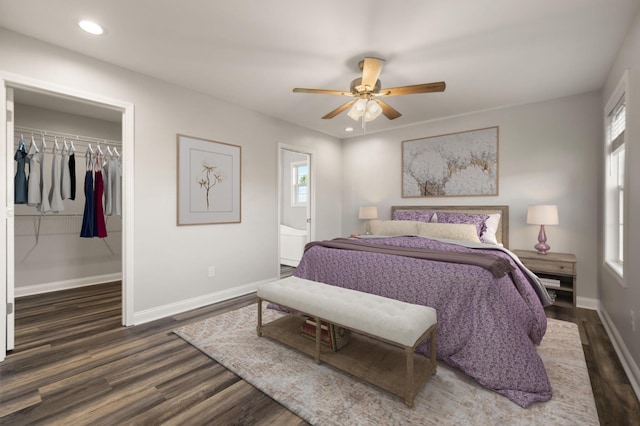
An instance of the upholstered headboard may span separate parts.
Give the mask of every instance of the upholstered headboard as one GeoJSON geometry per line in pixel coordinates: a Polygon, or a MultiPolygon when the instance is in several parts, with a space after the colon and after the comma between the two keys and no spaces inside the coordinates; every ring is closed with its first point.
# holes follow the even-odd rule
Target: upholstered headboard
{"type": "Polygon", "coordinates": [[[444,212],[486,214],[500,214],[500,222],[496,234],[497,241],[502,244],[507,249],[509,245],[508,242],[509,206],[484,206],[479,205],[475,206],[391,206],[391,216],[392,218],[395,211],[408,211],[425,210],[437,212],[439,211],[444,212]]]}

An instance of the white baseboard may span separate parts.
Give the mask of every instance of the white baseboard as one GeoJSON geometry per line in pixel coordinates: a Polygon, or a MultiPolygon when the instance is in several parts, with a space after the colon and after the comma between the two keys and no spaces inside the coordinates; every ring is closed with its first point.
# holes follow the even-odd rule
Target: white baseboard
{"type": "Polygon", "coordinates": [[[16,287],[14,289],[16,298],[27,296],[52,292],[71,289],[81,287],[95,285],[122,280],[122,273],[113,273],[104,275],[80,278],[76,279],[54,282],[26,286],[16,287]]]}
{"type": "Polygon", "coordinates": [[[625,372],[638,399],[640,399],[640,369],[634,360],[612,320],[605,309],[599,309],[598,313],[621,363],[625,372]]]}
{"type": "Polygon", "coordinates": [[[588,298],[584,297],[577,297],[576,299],[576,303],[577,307],[593,310],[597,310],[601,309],[601,307],[599,299],[588,298]]]}
{"type": "Polygon", "coordinates": [[[212,304],[224,301],[249,294],[255,292],[259,285],[277,280],[278,276],[270,279],[265,280],[227,289],[166,305],[157,307],[143,311],[134,313],[133,324],[138,325],[159,319],[167,317],[212,304]]]}

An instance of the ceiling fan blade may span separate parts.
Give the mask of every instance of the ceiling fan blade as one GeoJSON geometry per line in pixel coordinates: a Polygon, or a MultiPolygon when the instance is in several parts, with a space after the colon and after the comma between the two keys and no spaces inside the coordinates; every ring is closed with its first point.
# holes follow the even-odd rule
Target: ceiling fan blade
{"type": "Polygon", "coordinates": [[[354,99],[354,100],[348,102],[333,110],[321,118],[323,119],[331,119],[352,106],[357,100],[358,99],[354,99]]]}
{"type": "Polygon", "coordinates": [[[394,88],[389,88],[381,89],[379,95],[384,96],[392,96],[414,94],[423,93],[438,92],[442,92],[445,90],[446,86],[445,82],[436,82],[434,83],[430,83],[407,86],[403,86],[394,88]]]}
{"type": "Polygon", "coordinates": [[[365,57],[363,61],[362,69],[363,73],[361,85],[370,88],[366,90],[371,90],[374,88],[382,70],[383,65],[385,61],[379,58],[375,58],[365,57]]]}
{"type": "Polygon", "coordinates": [[[400,113],[392,107],[386,103],[379,99],[375,98],[373,99],[382,109],[382,114],[386,116],[389,120],[392,120],[397,118],[401,116],[401,113],[400,113]]]}
{"type": "Polygon", "coordinates": [[[353,93],[349,92],[334,90],[321,89],[299,88],[294,88],[292,92],[299,93],[324,94],[339,95],[350,96],[354,96],[353,93]]]}

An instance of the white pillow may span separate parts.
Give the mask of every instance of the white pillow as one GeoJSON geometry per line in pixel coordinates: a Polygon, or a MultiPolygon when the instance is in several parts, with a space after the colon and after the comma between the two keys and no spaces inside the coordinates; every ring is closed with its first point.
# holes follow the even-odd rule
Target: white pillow
{"type": "Polygon", "coordinates": [[[498,244],[496,233],[498,229],[499,224],[501,215],[499,214],[489,214],[489,218],[485,222],[485,230],[480,237],[481,241],[485,243],[498,244]]]}
{"type": "Polygon", "coordinates": [[[477,234],[477,227],[473,224],[461,224],[439,223],[430,223],[418,222],[418,235],[437,238],[457,240],[476,242],[481,242],[477,234]]]}
{"type": "Polygon", "coordinates": [[[370,223],[371,233],[374,235],[385,235],[389,236],[398,235],[418,235],[418,224],[423,222],[403,220],[388,220],[384,221],[380,220],[371,220],[370,223]]]}

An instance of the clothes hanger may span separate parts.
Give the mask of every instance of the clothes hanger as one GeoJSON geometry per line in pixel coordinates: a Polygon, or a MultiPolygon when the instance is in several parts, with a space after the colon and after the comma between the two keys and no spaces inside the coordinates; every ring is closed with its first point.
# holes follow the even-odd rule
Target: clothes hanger
{"type": "Polygon", "coordinates": [[[42,145],[43,153],[47,148],[45,137],[44,135],[41,135],[42,141],[42,145]]]}
{"type": "Polygon", "coordinates": [[[76,152],[76,148],[75,148],[73,140],[70,140],[71,150],[74,152],[76,152]]]}
{"type": "Polygon", "coordinates": [[[31,138],[31,142],[30,149],[32,145],[35,149],[36,153],[40,152],[36,142],[35,141],[34,135],[32,132],[31,138]]]}
{"type": "Polygon", "coordinates": [[[54,144],[53,153],[55,153],[60,150],[60,147],[58,143],[57,138],[58,137],[54,136],[54,144]]]}
{"type": "Polygon", "coordinates": [[[113,151],[117,157],[120,157],[120,153],[118,151],[116,147],[113,147],[113,151]]]}
{"type": "Polygon", "coordinates": [[[68,142],[66,138],[64,138],[63,150],[62,152],[64,153],[66,149],[67,152],[71,151],[70,150],[68,142]]]}

